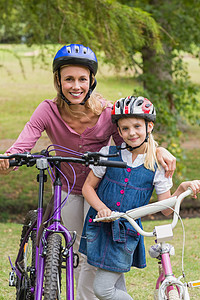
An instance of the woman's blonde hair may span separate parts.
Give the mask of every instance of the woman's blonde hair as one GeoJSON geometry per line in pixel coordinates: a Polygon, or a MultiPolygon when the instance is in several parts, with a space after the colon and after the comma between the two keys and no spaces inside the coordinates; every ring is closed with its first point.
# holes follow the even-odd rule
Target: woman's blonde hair
{"type": "MultiPolygon", "coordinates": [[[[93,92],[89,99],[86,101],[85,106],[85,107],[89,109],[96,115],[100,115],[105,108],[107,107],[108,103],[99,93],[95,92],[93,92]],[[104,103],[100,100],[104,99],[104,103]]],[[[58,108],[62,110],[63,108],[71,115],[73,115],[73,117],[77,117],[77,118],[84,114],[85,113],[81,112],[72,113],[72,111],[69,105],[63,100],[61,96],[59,82],[58,76],[58,72],[57,70],[54,74],[54,86],[57,92],[57,96],[55,99],[56,105],[57,103],[58,108]]],[[[95,78],[93,74],[92,75],[92,83],[94,82],[95,78]]]]}
{"type": "Polygon", "coordinates": [[[158,145],[159,144],[155,141],[153,136],[152,133],[149,133],[148,141],[147,142],[145,151],[146,153],[146,155],[144,163],[145,168],[146,168],[150,170],[155,171],[155,165],[156,163],[159,169],[159,165],[156,154],[156,148],[158,145]]]}

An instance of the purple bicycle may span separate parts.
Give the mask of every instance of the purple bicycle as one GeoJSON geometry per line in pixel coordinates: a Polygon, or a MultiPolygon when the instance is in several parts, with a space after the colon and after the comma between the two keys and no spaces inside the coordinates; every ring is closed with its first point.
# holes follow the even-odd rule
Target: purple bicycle
{"type": "MultiPolygon", "coordinates": [[[[21,166],[25,165],[29,167],[36,166],[39,172],[37,179],[39,185],[38,210],[30,211],[26,216],[21,235],[20,246],[16,260],[14,264],[10,261],[12,271],[10,272],[9,285],[16,287],[16,300],[61,300],[61,283],[62,269],[66,269],[66,300],[74,300],[74,283],[73,268],[77,266],[78,262],[77,254],[73,254],[73,244],[76,238],[76,232],[70,233],[61,223],[61,209],[67,199],[61,202],[61,174],[60,167],[61,163],[68,163],[73,168],[70,163],[78,163],[88,165],[92,164],[104,166],[119,167],[126,168],[126,163],[103,159],[101,157],[110,157],[111,155],[105,156],[97,152],[88,152],[84,154],[77,152],[55,145],[51,145],[46,150],[36,154],[25,153],[21,154],[15,154],[8,156],[0,156],[1,159],[10,159],[10,166],[21,166]],[[44,221],[43,204],[44,184],[47,180],[46,171],[50,174],[54,187],[53,206],[53,210],[47,214],[45,223],[44,221]],[[60,151],[67,152],[68,156],[51,156],[49,152],[58,150],[59,149],[51,149],[52,146],[59,148],[60,151]]],[[[69,187],[68,195],[74,187],[69,187]]]]}

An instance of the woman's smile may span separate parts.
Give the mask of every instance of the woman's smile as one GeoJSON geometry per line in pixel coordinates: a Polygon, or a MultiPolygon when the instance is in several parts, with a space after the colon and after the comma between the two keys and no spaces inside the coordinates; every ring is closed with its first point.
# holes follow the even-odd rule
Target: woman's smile
{"type": "Polygon", "coordinates": [[[71,95],[76,98],[80,97],[83,93],[81,92],[77,93],[73,92],[70,92],[71,95]]]}

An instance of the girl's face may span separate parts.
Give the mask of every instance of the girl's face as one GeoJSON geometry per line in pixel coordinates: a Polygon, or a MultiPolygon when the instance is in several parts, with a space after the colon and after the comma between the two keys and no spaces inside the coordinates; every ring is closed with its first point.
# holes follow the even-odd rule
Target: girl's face
{"type": "MultiPolygon", "coordinates": [[[[143,119],[135,118],[131,117],[129,118],[123,118],[118,120],[118,130],[120,135],[126,143],[132,147],[136,147],[138,146],[145,140],[146,136],[146,129],[145,120],[143,119]]],[[[148,126],[147,131],[150,132],[152,131],[153,127],[153,122],[148,122],[148,126]]]]}
{"type": "Polygon", "coordinates": [[[60,72],[61,76],[61,80],[62,90],[65,97],[73,104],[77,104],[81,103],[84,99],[89,89],[90,79],[90,71],[86,67],[80,66],[76,66],[72,65],[74,66],[66,66],[62,68],[60,72]]]}

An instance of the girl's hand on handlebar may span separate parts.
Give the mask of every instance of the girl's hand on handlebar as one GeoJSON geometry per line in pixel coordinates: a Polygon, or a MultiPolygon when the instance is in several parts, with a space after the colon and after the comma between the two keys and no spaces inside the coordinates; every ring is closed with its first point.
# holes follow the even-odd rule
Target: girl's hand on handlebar
{"type": "MultiPolygon", "coordinates": [[[[9,159],[0,159],[0,174],[4,174],[5,175],[9,173],[12,169],[13,168],[9,168],[9,159]]],[[[5,153],[6,154],[2,154],[5,156],[9,156],[9,154],[5,153]]]]}
{"type": "MultiPolygon", "coordinates": [[[[110,216],[112,211],[108,208],[104,208],[100,210],[99,210],[97,214],[97,217],[100,218],[106,217],[110,216]]],[[[104,222],[110,222],[113,220],[104,220],[106,221],[101,221],[104,222]]]]}
{"type": "Polygon", "coordinates": [[[158,147],[156,151],[156,153],[158,161],[162,166],[165,170],[165,176],[168,177],[172,177],[174,172],[176,168],[176,159],[169,151],[162,147],[158,147]]]}
{"type": "Polygon", "coordinates": [[[193,193],[193,197],[196,198],[197,198],[197,194],[200,193],[200,180],[192,180],[194,181],[190,181],[184,182],[181,184],[183,189],[186,190],[190,187],[192,189],[193,193]]]}

